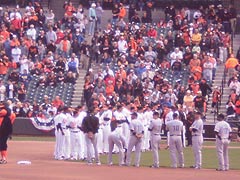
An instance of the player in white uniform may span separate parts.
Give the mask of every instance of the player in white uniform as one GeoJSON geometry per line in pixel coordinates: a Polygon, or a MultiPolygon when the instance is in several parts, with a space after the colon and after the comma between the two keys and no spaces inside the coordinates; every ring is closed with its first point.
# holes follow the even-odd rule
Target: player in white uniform
{"type": "Polygon", "coordinates": [[[95,116],[99,119],[99,127],[97,135],[96,133],[97,140],[98,144],[97,142],[98,153],[101,154],[103,153],[103,121],[104,123],[102,115],[103,113],[104,112],[102,107],[101,107],[98,112],[97,112],[95,116]]]}
{"type": "Polygon", "coordinates": [[[138,119],[138,115],[135,111],[131,116],[132,121],[130,123],[130,127],[131,135],[129,141],[127,152],[126,161],[126,165],[129,166],[130,166],[131,160],[131,154],[134,146],[135,148],[135,167],[139,167],[140,163],[141,152],[142,140],[144,133],[144,128],[142,122],[138,119]]]}
{"type": "Polygon", "coordinates": [[[61,115],[63,110],[64,109],[60,108],[59,109],[56,116],[54,117],[55,131],[55,136],[56,140],[55,147],[55,151],[54,153],[55,159],[60,160],[62,159],[62,150],[63,144],[62,146],[63,140],[63,131],[61,127],[61,115]]]}
{"type": "Polygon", "coordinates": [[[145,151],[149,151],[150,149],[150,132],[148,130],[150,124],[150,120],[151,121],[153,117],[153,113],[150,107],[148,106],[146,110],[143,114],[144,122],[143,120],[144,130],[144,136],[142,149],[145,151]]]}
{"type": "Polygon", "coordinates": [[[183,128],[183,124],[181,120],[179,119],[179,115],[176,113],[174,113],[173,116],[173,120],[166,123],[166,128],[169,132],[170,136],[169,143],[169,147],[172,164],[173,169],[174,168],[178,168],[178,163],[180,168],[184,167],[184,159],[183,152],[182,137],[181,139],[183,128]],[[177,152],[177,156],[176,154],[177,152]],[[178,154],[178,158],[177,157],[178,154]],[[176,160],[178,159],[178,161],[176,160]]]}
{"type": "Polygon", "coordinates": [[[150,167],[154,168],[158,168],[159,166],[159,152],[158,152],[160,145],[161,139],[161,135],[163,120],[159,118],[159,113],[154,111],[152,121],[151,119],[150,124],[148,129],[150,132],[150,138],[152,151],[153,157],[153,165],[150,167]]]}
{"type": "Polygon", "coordinates": [[[70,136],[70,132],[69,128],[70,126],[70,122],[71,116],[72,116],[69,108],[65,106],[62,118],[62,122],[61,124],[63,131],[64,134],[63,139],[63,156],[65,160],[71,159],[70,158],[71,149],[70,136]]]}
{"type": "MultiPolygon", "coordinates": [[[[113,114],[113,116],[116,121],[120,121],[121,122],[126,121],[126,117],[124,113],[123,114],[123,109],[122,105],[118,105],[117,108],[117,109],[113,114]]],[[[123,132],[121,132],[124,136],[126,140],[127,144],[128,142],[126,137],[128,136],[128,135],[127,131],[124,130],[126,130],[124,126],[123,128],[123,124],[125,126],[126,123],[122,123],[121,126],[121,131],[123,132]]],[[[114,152],[118,152],[118,149],[114,148],[114,152]]]]}
{"type": "MultiPolygon", "coordinates": [[[[165,124],[166,124],[171,121],[173,120],[173,112],[171,108],[170,109],[169,107],[168,112],[165,118],[165,124]]],[[[170,135],[168,130],[167,135],[167,145],[166,149],[170,148],[169,147],[169,143],[170,135]]]]}
{"type": "Polygon", "coordinates": [[[103,151],[104,153],[108,153],[109,151],[108,137],[111,131],[110,122],[111,124],[112,116],[112,112],[111,108],[110,108],[106,106],[104,107],[104,111],[101,117],[102,117],[103,121],[102,125],[103,127],[103,151]]]}
{"type": "Polygon", "coordinates": [[[110,165],[114,164],[112,162],[112,152],[115,144],[118,147],[119,151],[119,166],[125,165],[124,164],[124,154],[126,147],[126,143],[125,138],[122,134],[121,132],[121,128],[122,128],[118,121],[113,121],[112,124],[112,132],[110,132],[108,139],[109,149],[108,160],[108,164],[110,165]]]}
{"type": "Polygon", "coordinates": [[[220,171],[225,171],[229,170],[229,162],[228,147],[230,142],[230,138],[232,130],[229,124],[225,120],[224,122],[225,117],[223,114],[219,114],[217,118],[217,120],[220,122],[217,122],[214,129],[216,136],[216,146],[217,154],[219,165],[217,169],[215,170],[220,171]]]}
{"type": "Polygon", "coordinates": [[[203,122],[201,118],[201,114],[200,112],[196,112],[195,115],[195,120],[189,129],[192,133],[192,147],[194,155],[195,165],[191,166],[191,167],[196,169],[200,169],[202,164],[202,153],[203,135],[203,122]]]}
{"type": "Polygon", "coordinates": [[[75,109],[73,112],[73,116],[70,119],[70,136],[71,142],[71,160],[75,160],[82,159],[81,154],[80,156],[80,151],[82,148],[83,144],[81,140],[80,134],[80,130],[81,124],[79,117],[79,109],[75,109]]]}
{"type": "MultiPolygon", "coordinates": [[[[79,156],[81,160],[83,160],[87,158],[87,153],[86,148],[87,150],[86,146],[85,135],[83,131],[80,131],[80,140],[82,143],[82,145],[80,149],[79,156]]],[[[85,107],[78,106],[79,112],[78,118],[79,122],[79,127],[83,126],[82,125],[82,123],[83,119],[87,116],[86,110],[85,112],[85,107]]]]}

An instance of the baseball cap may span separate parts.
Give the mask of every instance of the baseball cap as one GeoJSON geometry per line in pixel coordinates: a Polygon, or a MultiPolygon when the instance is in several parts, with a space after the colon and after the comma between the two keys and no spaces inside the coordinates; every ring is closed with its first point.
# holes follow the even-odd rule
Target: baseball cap
{"type": "Polygon", "coordinates": [[[130,115],[135,116],[137,117],[138,116],[136,112],[134,112],[130,115]]]}

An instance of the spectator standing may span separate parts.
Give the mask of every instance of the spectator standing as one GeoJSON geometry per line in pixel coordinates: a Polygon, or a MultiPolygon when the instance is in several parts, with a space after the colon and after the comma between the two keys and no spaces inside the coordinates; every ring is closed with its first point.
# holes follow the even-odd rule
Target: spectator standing
{"type": "Polygon", "coordinates": [[[97,1],[96,14],[97,18],[96,27],[97,25],[96,29],[101,31],[102,27],[101,28],[102,24],[102,18],[104,11],[100,3],[98,2],[97,1]]]}
{"type": "Polygon", "coordinates": [[[90,22],[89,27],[89,35],[92,36],[94,35],[97,18],[96,9],[96,4],[94,3],[92,3],[90,8],[89,11],[89,24],[90,22]]]}

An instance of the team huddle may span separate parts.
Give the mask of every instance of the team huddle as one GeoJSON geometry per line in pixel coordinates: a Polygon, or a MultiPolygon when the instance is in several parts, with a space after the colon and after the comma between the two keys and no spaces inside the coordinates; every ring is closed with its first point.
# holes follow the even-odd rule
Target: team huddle
{"type": "MultiPolygon", "coordinates": [[[[85,112],[84,107],[79,107],[72,109],[65,107],[59,109],[57,114],[54,119],[55,125],[56,146],[54,155],[56,160],[86,160],[89,165],[95,161],[96,165],[101,165],[99,154],[108,154],[108,165],[112,165],[112,153],[118,153],[119,157],[119,166],[131,166],[131,155],[134,150],[135,156],[134,167],[140,167],[141,152],[151,150],[153,155],[153,163],[152,168],[159,168],[159,152],[161,137],[164,131],[167,131],[167,144],[170,152],[171,164],[172,168],[184,168],[184,156],[183,149],[185,146],[185,127],[181,119],[178,111],[169,111],[164,122],[160,117],[159,112],[153,111],[149,108],[144,111],[137,111],[134,109],[129,109],[119,104],[116,109],[112,109],[109,105],[105,105],[98,109],[89,109],[85,112]]],[[[224,121],[224,115],[220,114],[218,117],[219,122],[215,124],[216,144],[219,166],[216,170],[223,171],[229,170],[228,149],[228,144],[230,143],[231,129],[228,123],[224,121]]],[[[194,164],[190,167],[197,169],[201,169],[202,165],[203,124],[200,112],[194,112],[194,121],[189,130],[192,135],[192,146],[194,157],[194,164]]]]}

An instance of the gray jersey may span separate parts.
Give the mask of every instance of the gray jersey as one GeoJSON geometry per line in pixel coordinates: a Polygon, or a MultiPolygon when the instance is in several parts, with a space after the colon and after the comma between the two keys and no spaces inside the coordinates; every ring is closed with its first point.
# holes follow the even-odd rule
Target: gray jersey
{"type": "Polygon", "coordinates": [[[175,120],[169,121],[166,125],[168,131],[169,129],[170,136],[180,136],[182,133],[183,128],[183,124],[182,121],[174,119],[175,120]]]}
{"type": "Polygon", "coordinates": [[[130,130],[135,133],[138,134],[142,134],[144,131],[144,127],[141,121],[137,119],[136,119],[132,121],[131,120],[130,126],[130,130]]]}
{"type": "Polygon", "coordinates": [[[198,119],[200,120],[195,120],[192,125],[191,128],[196,129],[196,132],[193,132],[192,130],[192,135],[195,136],[201,136],[203,133],[203,123],[202,119],[198,119]]]}
{"type": "Polygon", "coordinates": [[[155,119],[150,122],[149,128],[151,131],[151,135],[160,135],[161,133],[163,121],[162,119],[158,118],[159,119],[155,119]]]}
{"type": "Polygon", "coordinates": [[[217,134],[223,139],[228,139],[229,137],[230,132],[232,132],[232,130],[229,124],[230,123],[228,123],[225,121],[221,121],[217,123],[216,124],[214,130],[214,131],[219,133],[217,134]]]}

